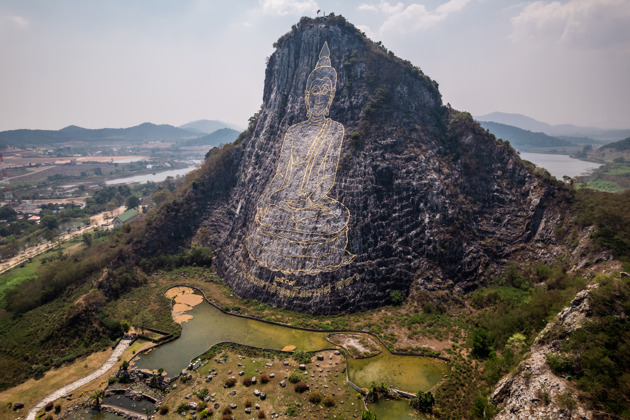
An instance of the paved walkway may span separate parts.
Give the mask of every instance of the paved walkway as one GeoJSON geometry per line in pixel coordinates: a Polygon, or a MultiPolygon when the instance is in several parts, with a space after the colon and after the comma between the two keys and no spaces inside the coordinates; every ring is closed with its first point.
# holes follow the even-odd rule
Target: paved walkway
{"type": "Polygon", "coordinates": [[[91,374],[57,390],[46,397],[30,410],[25,420],[35,420],[36,416],[49,402],[53,402],[80,387],[99,377],[108,371],[117,362],[119,358],[131,343],[132,339],[122,339],[119,343],[109,358],[101,367],[91,374]]]}

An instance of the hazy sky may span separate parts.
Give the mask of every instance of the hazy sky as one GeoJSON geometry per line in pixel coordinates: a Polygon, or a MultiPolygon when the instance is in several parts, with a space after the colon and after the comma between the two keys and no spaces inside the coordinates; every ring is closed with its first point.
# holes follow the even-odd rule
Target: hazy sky
{"type": "Polygon", "coordinates": [[[546,122],[630,128],[630,0],[565,0],[561,1],[473,0],[382,1],[376,0],[250,0],[238,1],[134,0],[0,0],[0,130],[24,128],[57,129],[73,124],[88,128],[125,127],[147,122],[178,125],[197,119],[217,119],[245,126],[248,118],[261,106],[266,57],[273,53],[273,43],[304,15],[315,16],[318,9],[343,15],[375,41],[380,40],[399,57],[409,60],[438,82],[444,99],[455,108],[479,115],[495,111],[521,113],[546,122]]]}

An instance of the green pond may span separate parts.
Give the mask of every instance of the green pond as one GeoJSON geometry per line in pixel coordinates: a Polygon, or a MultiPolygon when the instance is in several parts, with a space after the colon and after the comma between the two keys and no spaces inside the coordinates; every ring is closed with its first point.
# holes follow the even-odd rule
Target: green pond
{"type": "MultiPolygon", "coordinates": [[[[150,369],[163,369],[171,376],[178,374],[182,369],[186,368],[191,360],[205,352],[217,343],[230,342],[257,347],[279,350],[286,346],[292,345],[301,350],[312,351],[336,347],[325,339],[328,332],[320,332],[306,331],[289,327],[271,324],[256,320],[225,314],[204,300],[186,313],[194,317],[188,321],[183,323],[181,337],[140,356],[135,359],[135,367],[150,369]]],[[[414,393],[431,389],[448,371],[448,364],[438,359],[425,357],[393,355],[381,344],[382,353],[374,357],[362,359],[353,359],[347,355],[350,379],[358,386],[368,388],[372,382],[379,384],[383,383],[405,391],[414,393]]]]}
{"type": "Polygon", "coordinates": [[[376,414],[377,419],[390,420],[428,420],[429,418],[415,411],[409,404],[408,400],[400,400],[396,401],[382,400],[369,405],[369,409],[376,414]]]}

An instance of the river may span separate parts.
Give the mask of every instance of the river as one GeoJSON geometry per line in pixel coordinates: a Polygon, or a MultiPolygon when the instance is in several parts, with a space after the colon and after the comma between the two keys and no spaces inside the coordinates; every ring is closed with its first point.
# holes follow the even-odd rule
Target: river
{"type": "Polygon", "coordinates": [[[120,178],[106,181],[106,185],[131,184],[138,183],[157,182],[161,182],[167,179],[167,177],[172,177],[183,176],[187,174],[196,168],[196,166],[190,166],[185,168],[164,171],[151,174],[139,175],[124,178],[120,178]]]}
{"type": "Polygon", "coordinates": [[[544,168],[553,176],[562,181],[564,175],[573,178],[573,177],[585,175],[601,166],[603,164],[580,160],[573,158],[568,155],[550,154],[520,152],[520,157],[525,160],[529,161],[540,167],[544,168]]]}

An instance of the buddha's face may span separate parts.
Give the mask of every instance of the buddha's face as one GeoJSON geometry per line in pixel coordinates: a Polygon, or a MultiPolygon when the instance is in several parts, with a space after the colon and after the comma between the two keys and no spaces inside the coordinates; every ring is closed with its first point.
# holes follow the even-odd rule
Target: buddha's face
{"type": "Polygon", "coordinates": [[[320,79],[315,79],[308,90],[306,91],[305,96],[306,103],[311,115],[316,116],[326,115],[327,113],[335,93],[331,80],[327,77],[320,79]]]}

